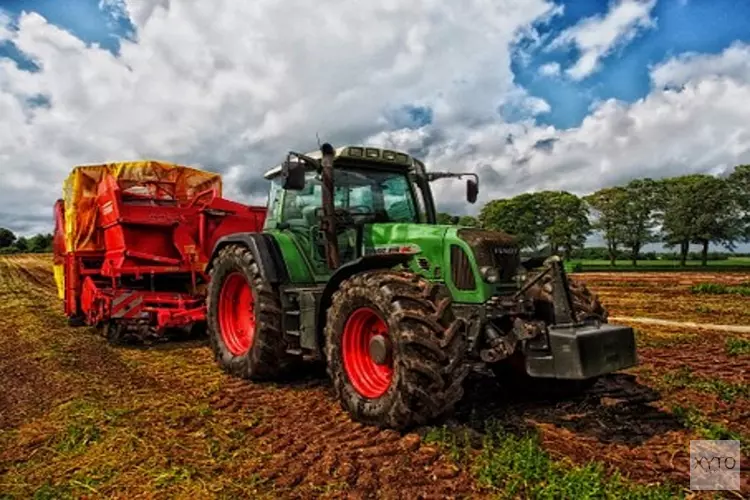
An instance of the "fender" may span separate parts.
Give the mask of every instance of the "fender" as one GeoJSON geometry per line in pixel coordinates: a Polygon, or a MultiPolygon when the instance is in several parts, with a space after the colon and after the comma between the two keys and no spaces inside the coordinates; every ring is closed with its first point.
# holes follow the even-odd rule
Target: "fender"
{"type": "Polygon", "coordinates": [[[379,269],[390,269],[400,264],[404,264],[413,258],[415,254],[407,253],[394,253],[392,254],[374,254],[362,256],[343,265],[335,271],[327,283],[320,299],[320,303],[316,325],[318,339],[322,342],[318,345],[324,346],[324,333],[327,311],[331,304],[333,295],[343,281],[358,273],[365,271],[379,269]]]}
{"type": "Polygon", "coordinates": [[[289,282],[289,277],[280,248],[276,240],[270,234],[248,232],[246,233],[237,233],[225,236],[219,239],[214,246],[206,272],[210,271],[214,260],[222,248],[230,244],[239,244],[245,246],[250,250],[259,266],[261,275],[264,279],[273,284],[279,284],[289,282]]]}

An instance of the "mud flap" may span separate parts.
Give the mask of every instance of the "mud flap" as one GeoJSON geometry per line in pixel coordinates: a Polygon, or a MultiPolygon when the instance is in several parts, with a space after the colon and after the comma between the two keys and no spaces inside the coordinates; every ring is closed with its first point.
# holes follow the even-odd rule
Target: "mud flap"
{"type": "Polygon", "coordinates": [[[596,325],[568,326],[550,326],[548,332],[548,341],[549,349],[544,351],[529,351],[526,355],[526,371],[530,376],[562,379],[583,380],[638,365],[634,330],[626,326],[607,324],[596,325]]]}

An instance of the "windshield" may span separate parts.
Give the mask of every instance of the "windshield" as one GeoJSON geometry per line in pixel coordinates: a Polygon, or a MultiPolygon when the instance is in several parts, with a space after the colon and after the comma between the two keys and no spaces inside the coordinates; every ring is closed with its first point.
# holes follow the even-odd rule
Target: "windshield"
{"type": "MultiPolygon", "coordinates": [[[[344,209],[354,216],[361,216],[365,219],[377,222],[419,222],[420,219],[409,180],[405,173],[381,171],[365,169],[334,170],[334,203],[336,208],[344,209]]],[[[322,196],[322,186],[319,174],[308,171],[304,190],[298,191],[288,191],[284,198],[282,218],[285,223],[297,220],[309,226],[317,225],[321,214],[322,196]]]]}

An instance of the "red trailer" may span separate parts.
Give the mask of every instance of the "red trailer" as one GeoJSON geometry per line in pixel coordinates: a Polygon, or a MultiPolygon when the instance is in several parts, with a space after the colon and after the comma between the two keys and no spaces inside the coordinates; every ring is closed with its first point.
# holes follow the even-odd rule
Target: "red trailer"
{"type": "Polygon", "coordinates": [[[58,291],[71,324],[103,326],[111,340],[118,340],[130,335],[141,337],[163,334],[167,329],[205,324],[205,286],[209,280],[206,268],[214,245],[223,236],[235,233],[260,231],[265,219],[266,207],[249,206],[223,199],[220,175],[184,166],[154,161],[145,161],[75,167],[64,185],[64,198],[57,201],[55,208],[54,265],[58,291]]]}

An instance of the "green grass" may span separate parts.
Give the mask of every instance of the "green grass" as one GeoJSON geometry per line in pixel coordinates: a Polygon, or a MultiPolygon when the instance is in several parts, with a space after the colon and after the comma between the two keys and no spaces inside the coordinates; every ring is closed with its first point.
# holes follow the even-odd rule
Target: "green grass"
{"type": "Polygon", "coordinates": [[[672,406],[671,411],[675,416],[685,427],[696,431],[702,438],[710,440],[738,440],[742,442],[748,441],[748,437],[727,428],[723,424],[712,422],[705,418],[700,411],[693,407],[672,406]]]}
{"type": "Polygon", "coordinates": [[[750,435],[746,435],[729,429],[724,425],[720,423],[710,421],[703,415],[701,411],[694,407],[672,406],[671,411],[675,416],[686,428],[694,430],[702,439],[713,440],[736,440],[740,442],[741,450],[743,454],[747,453],[750,445],[750,435]]]}
{"type": "Polygon", "coordinates": [[[459,435],[445,428],[434,429],[425,438],[425,442],[438,444],[455,460],[462,462],[470,461],[471,470],[480,484],[490,490],[500,498],[534,498],[645,499],[663,499],[680,497],[680,491],[672,485],[641,485],[622,477],[618,472],[607,474],[603,463],[594,461],[582,466],[553,460],[542,448],[537,435],[533,433],[517,435],[508,432],[497,426],[493,426],[484,438],[481,452],[472,456],[469,452],[468,444],[459,435]]]}
{"type": "Polygon", "coordinates": [[[734,257],[724,260],[718,260],[708,261],[705,267],[697,260],[690,260],[686,262],[686,266],[680,266],[679,260],[641,260],[637,261],[635,267],[629,260],[618,260],[615,267],[611,266],[609,260],[592,260],[572,259],[567,264],[579,272],[588,271],[633,271],[637,270],[652,271],[695,271],[709,269],[712,271],[721,271],[750,270],[750,258],[746,257],[734,257]]]}
{"type": "Polygon", "coordinates": [[[684,367],[678,370],[669,372],[662,376],[664,382],[668,387],[678,389],[687,388],[696,390],[700,392],[715,394],[723,400],[729,403],[734,401],[738,398],[750,398],[750,385],[733,383],[717,378],[705,378],[696,376],[689,368],[684,367]]]}
{"type": "Polygon", "coordinates": [[[725,342],[725,349],[727,354],[731,356],[750,355],[750,340],[741,338],[728,337],[725,342]]]}
{"type": "Polygon", "coordinates": [[[700,283],[691,287],[691,292],[695,294],[701,294],[724,295],[724,294],[746,296],[750,296],[750,283],[745,283],[733,286],[716,283],[700,283]]]}

